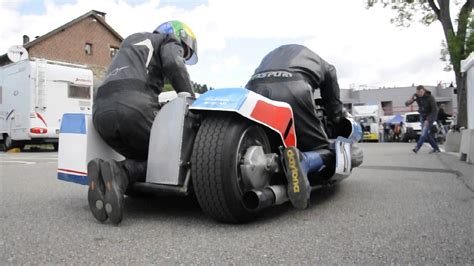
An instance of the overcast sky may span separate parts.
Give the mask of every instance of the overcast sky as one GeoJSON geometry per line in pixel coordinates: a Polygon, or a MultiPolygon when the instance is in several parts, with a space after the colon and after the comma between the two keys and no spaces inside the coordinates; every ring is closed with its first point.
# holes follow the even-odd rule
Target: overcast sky
{"type": "Polygon", "coordinates": [[[307,46],[336,67],[341,88],[349,88],[351,84],[375,87],[410,86],[414,84],[435,85],[440,82],[449,83],[454,80],[454,73],[442,71],[445,63],[440,60],[440,51],[443,34],[440,23],[436,22],[428,27],[415,23],[409,28],[398,28],[388,22],[394,14],[391,10],[378,7],[367,10],[363,0],[173,0],[0,0],[0,53],[4,54],[11,45],[22,44],[22,36],[26,34],[33,38],[44,34],[93,9],[107,13],[106,20],[123,38],[135,32],[152,31],[162,22],[170,20],[180,20],[188,24],[197,35],[199,60],[198,64],[188,67],[192,80],[215,88],[244,86],[264,55],[282,44],[297,43],[307,46]]]}

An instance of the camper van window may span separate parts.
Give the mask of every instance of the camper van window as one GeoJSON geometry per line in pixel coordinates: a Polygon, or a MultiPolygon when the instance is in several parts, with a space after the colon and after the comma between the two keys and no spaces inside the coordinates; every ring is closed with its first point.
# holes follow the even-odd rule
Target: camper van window
{"type": "Polygon", "coordinates": [[[85,86],[69,85],[68,92],[68,97],[70,98],[87,99],[91,99],[90,88],[90,87],[85,86]]]}
{"type": "Polygon", "coordinates": [[[117,53],[119,49],[120,48],[114,47],[110,47],[109,52],[110,50],[110,58],[113,58],[117,53]]]}
{"type": "Polygon", "coordinates": [[[92,44],[88,43],[86,43],[84,48],[86,55],[92,55],[92,44]]]}

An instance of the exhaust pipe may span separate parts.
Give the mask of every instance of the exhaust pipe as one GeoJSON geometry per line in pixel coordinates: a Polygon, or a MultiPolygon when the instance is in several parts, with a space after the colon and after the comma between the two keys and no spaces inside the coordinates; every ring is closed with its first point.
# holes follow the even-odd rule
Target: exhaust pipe
{"type": "Polygon", "coordinates": [[[287,191],[286,190],[286,186],[282,185],[275,185],[273,186],[269,186],[259,190],[254,189],[246,192],[243,196],[243,204],[245,208],[251,211],[258,211],[271,206],[275,205],[279,205],[284,203],[288,201],[287,191]]]}

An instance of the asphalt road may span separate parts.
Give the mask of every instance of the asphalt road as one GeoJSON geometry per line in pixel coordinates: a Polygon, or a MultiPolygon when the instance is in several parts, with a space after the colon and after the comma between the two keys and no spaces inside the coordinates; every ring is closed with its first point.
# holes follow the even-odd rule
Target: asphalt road
{"type": "Polygon", "coordinates": [[[0,231],[0,264],[199,264],[458,264],[474,264],[474,166],[463,163],[453,154],[429,154],[426,147],[416,155],[411,152],[412,144],[363,144],[366,160],[349,178],[336,187],[318,190],[312,194],[312,206],[307,210],[297,211],[288,204],[267,209],[256,222],[242,225],[221,224],[207,218],[193,201],[182,198],[168,198],[126,199],[124,222],[119,226],[97,223],[89,211],[86,198],[88,187],[56,180],[57,152],[0,153],[0,231]]]}

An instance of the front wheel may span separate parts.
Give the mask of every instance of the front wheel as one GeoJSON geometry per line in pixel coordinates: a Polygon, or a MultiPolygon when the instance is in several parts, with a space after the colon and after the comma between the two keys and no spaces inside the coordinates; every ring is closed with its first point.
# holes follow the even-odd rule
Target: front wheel
{"type": "Polygon", "coordinates": [[[260,126],[237,115],[226,113],[217,113],[209,115],[203,120],[196,137],[191,159],[193,186],[199,204],[204,212],[209,216],[221,222],[239,223],[251,221],[255,218],[256,212],[248,210],[242,205],[242,195],[251,188],[243,182],[240,167],[247,149],[252,146],[262,146],[265,153],[270,153],[270,144],[266,133],[260,126]]]}

